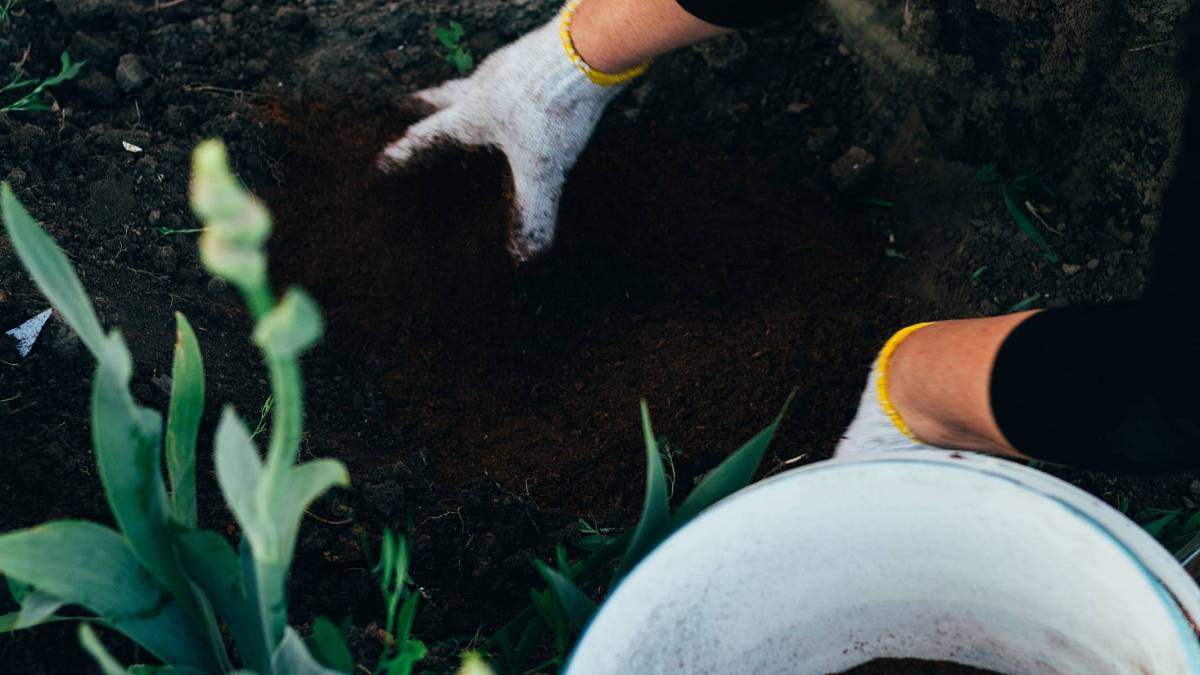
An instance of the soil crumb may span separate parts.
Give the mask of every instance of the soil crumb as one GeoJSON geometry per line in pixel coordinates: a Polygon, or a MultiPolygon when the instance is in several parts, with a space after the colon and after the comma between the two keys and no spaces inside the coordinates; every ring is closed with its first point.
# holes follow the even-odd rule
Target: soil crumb
{"type": "Polygon", "coordinates": [[[994,671],[982,669],[946,661],[930,661],[919,659],[900,659],[885,658],[874,660],[843,672],[837,675],[1002,675],[994,671]]]}

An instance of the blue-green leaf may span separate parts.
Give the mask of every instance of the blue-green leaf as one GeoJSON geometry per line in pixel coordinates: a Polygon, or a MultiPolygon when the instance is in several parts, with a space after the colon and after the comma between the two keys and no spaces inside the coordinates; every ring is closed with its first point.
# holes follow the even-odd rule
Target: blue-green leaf
{"type": "Polygon", "coordinates": [[[1024,194],[1024,189],[1014,183],[1008,183],[1003,190],[1003,196],[1007,210],[1023,232],[1028,236],[1041,248],[1044,259],[1051,263],[1056,263],[1058,259],[1037,227],[1025,213],[1018,197],[1024,194]]]}
{"type": "Polygon", "coordinates": [[[215,465],[219,485],[225,499],[247,538],[257,551],[266,548],[268,543],[265,539],[259,522],[260,518],[256,495],[258,491],[262,470],[261,460],[247,429],[231,406],[226,406],[217,428],[215,438],[215,465]]]}
{"type": "Polygon", "coordinates": [[[641,404],[641,414],[647,465],[644,502],[641,516],[635,529],[632,539],[623,559],[618,567],[614,578],[621,578],[660,542],[666,533],[668,521],[668,494],[667,483],[660,453],[651,425],[648,404],[643,400],[641,404]]]}
{"type": "Polygon", "coordinates": [[[1182,516],[1182,510],[1173,510],[1165,513],[1154,520],[1142,525],[1143,529],[1153,537],[1157,538],[1161,536],[1166,528],[1182,516]]]}
{"type": "Polygon", "coordinates": [[[66,604],[63,600],[39,589],[34,588],[29,591],[22,600],[17,622],[13,629],[17,630],[30,628],[46,622],[62,607],[66,604]]]}
{"type": "Polygon", "coordinates": [[[87,348],[99,359],[103,351],[104,333],[92,305],[66,256],[51,238],[37,223],[18,201],[8,184],[4,183],[0,188],[0,208],[7,233],[19,258],[41,291],[59,311],[60,316],[73,328],[87,348]]]}
{"type": "Polygon", "coordinates": [[[285,475],[285,484],[273,492],[276,498],[269,507],[272,518],[272,526],[277,529],[276,539],[279,543],[282,560],[290,560],[298,532],[305,510],[313,501],[333,487],[349,485],[349,473],[340,461],[329,459],[318,459],[290,468],[285,475]]]}
{"type": "Polygon", "coordinates": [[[571,582],[567,577],[540,561],[535,562],[538,571],[547,583],[550,590],[557,601],[565,617],[573,629],[582,630],[596,611],[596,603],[571,582]]]}
{"type": "Polygon", "coordinates": [[[287,627],[284,632],[283,638],[275,652],[272,659],[273,672],[290,675],[342,675],[339,671],[328,668],[319,663],[308,651],[303,641],[293,628],[287,627]]]}
{"type": "Polygon", "coordinates": [[[539,591],[531,589],[531,598],[533,606],[540,617],[554,633],[557,641],[561,641],[569,629],[569,623],[563,613],[563,609],[550,591],[539,591]]]}
{"type": "Polygon", "coordinates": [[[702,511],[725,497],[741,489],[750,483],[761,461],[763,454],[773,438],[794,396],[794,391],[788,398],[776,419],[720,464],[692,491],[676,511],[672,518],[671,529],[678,529],[702,511]]]}
{"type": "Polygon", "coordinates": [[[205,630],[203,612],[196,602],[190,585],[172,544],[168,524],[170,509],[161,473],[160,443],[161,417],[156,411],[137,407],[128,390],[132,369],[131,358],[118,331],[113,331],[106,343],[106,357],[100,360],[93,387],[92,418],[94,446],[100,474],[111,509],[133,552],[159,583],[166,588],[193,618],[199,630],[205,630]]]}
{"type": "Polygon", "coordinates": [[[203,364],[195,334],[184,315],[176,312],[176,339],[172,369],[172,381],[165,447],[171,490],[172,513],[176,521],[191,529],[196,526],[196,497],[195,474],[196,441],[203,409],[205,388],[203,364]]]}
{"type": "Polygon", "coordinates": [[[67,603],[84,607],[167,663],[190,665],[213,670],[217,668],[203,640],[185,616],[180,607],[144,568],[118,533],[100,525],[85,521],[54,521],[40,526],[0,535],[0,572],[61,599],[67,603]]]}
{"type": "Polygon", "coordinates": [[[325,617],[317,617],[314,621],[312,635],[305,640],[307,646],[314,659],[325,666],[343,673],[351,673],[354,668],[354,662],[344,638],[342,634],[334,624],[325,617]]]}
{"type": "Polygon", "coordinates": [[[243,579],[241,564],[227,541],[217,533],[205,530],[189,530],[174,532],[175,541],[187,573],[213,605],[214,610],[225,621],[241,655],[243,663],[252,670],[266,672],[269,665],[265,636],[250,605],[243,579]]]}

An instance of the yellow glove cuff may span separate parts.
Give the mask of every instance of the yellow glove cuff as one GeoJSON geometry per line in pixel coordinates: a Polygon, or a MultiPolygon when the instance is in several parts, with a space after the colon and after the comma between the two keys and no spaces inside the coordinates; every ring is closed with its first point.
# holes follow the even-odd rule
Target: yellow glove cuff
{"type": "Polygon", "coordinates": [[[650,64],[650,60],[623,72],[614,74],[606,73],[594,69],[586,63],[576,50],[571,35],[570,28],[575,11],[582,0],[570,0],[562,9],[559,31],[562,43],[567,56],[573,65],[593,83],[600,86],[615,86],[623,84],[641,75],[646,71],[650,64]]]}
{"type": "Polygon", "coordinates": [[[876,366],[878,371],[877,386],[877,396],[882,409],[898,430],[907,437],[914,441],[921,442],[903,420],[895,408],[890,399],[887,387],[888,379],[888,369],[891,356],[903,341],[913,333],[937,322],[925,322],[909,326],[895,333],[885,344],[878,357],[876,366]]]}

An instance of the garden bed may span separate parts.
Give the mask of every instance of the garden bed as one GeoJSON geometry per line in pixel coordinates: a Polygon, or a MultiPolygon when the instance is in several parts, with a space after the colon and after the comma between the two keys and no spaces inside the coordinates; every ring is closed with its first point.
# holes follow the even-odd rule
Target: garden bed
{"type": "MultiPolygon", "coordinates": [[[[269,202],[278,222],[271,255],[275,279],[308,287],[327,311],[328,337],[305,362],[308,404],[304,455],[340,457],[351,470],[354,486],[318,503],[303,528],[293,575],[293,622],[301,626],[317,613],[355,619],[354,650],[366,658],[379,650],[367,625],[383,615],[359,542],[391,527],[411,537],[414,579],[425,598],[415,629],[443,666],[478,634],[487,634],[524,605],[536,575],[528,561],[580,540],[579,519],[597,528],[624,528],[636,517],[644,469],[636,404],[645,397],[673,456],[679,494],[770,419],[793,387],[799,393],[763,466],[768,474],[826,457],[855,410],[870,359],[891,330],[916,320],[998,313],[1023,301],[1042,306],[1130,297],[1140,289],[1181,98],[1167,71],[1178,37],[1169,11],[1085,15],[1074,3],[1041,11],[1045,22],[1010,17],[1002,1],[971,12],[951,4],[936,32],[917,19],[898,18],[902,3],[887,3],[889,25],[944,76],[898,95],[907,74],[884,75],[821,7],[783,23],[663,59],[651,76],[616,101],[567,184],[556,247],[545,259],[514,271],[503,248],[508,207],[504,159],[491,152],[447,152],[422,171],[384,178],[370,170],[372,155],[413,119],[399,104],[403,93],[453,75],[430,31],[457,17],[478,57],[545,19],[551,3],[265,3],[246,1],[123,4],[63,0],[23,3],[0,31],[0,56],[37,74],[49,72],[63,49],[88,62],[78,79],[55,92],[60,110],[0,115],[0,174],[69,253],[107,326],[122,326],[135,358],[134,392],[145,405],[166,407],[175,309],[192,320],[209,370],[209,399],[200,446],[206,449],[222,401],[253,421],[268,395],[266,378],[246,337],[250,325],[231,289],[201,273],[192,235],[169,232],[196,226],[186,205],[189,150],[203,137],[222,136],[243,179],[269,202]],[[1035,171],[1060,188],[1062,202],[1040,204],[1061,235],[1047,235],[1061,261],[1049,265],[1010,219],[996,185],[976,181],[979,167],[994,160],[1006,176],[1035,171]],[[854,144],[878,154],[883,180],[852,196],[834,196],[829,165],[854,144]],[[1078,45],[1095,33],[1121,42],[1118,63],[1078,45]],[[1008,93],[974,102],[956,99],[963,81],[1008,93]],[[975,59],[996,45],[967,35],[999,39],[1008,60],[975,59]]],[[[109,518],[91,458],[86,410],[93,361],[55,318],[27,360],[0,339],[0,530],[62,517],[109,518]]],[[[90,668],[70,629],[51,627],[0,638],[0,658],[14,673],[68,673],[90,668]]],[[[1144,478],[1059,472],[1102,498],[1134,510],[1192,508],[1191,476],[1144,478]]],[[[0,330],[15,326],[46,307],[5,241],[0,243],[0,330]]],[[[200,456],[201,523],[233,534],[212,479],[210,457],[200,456]]]]}

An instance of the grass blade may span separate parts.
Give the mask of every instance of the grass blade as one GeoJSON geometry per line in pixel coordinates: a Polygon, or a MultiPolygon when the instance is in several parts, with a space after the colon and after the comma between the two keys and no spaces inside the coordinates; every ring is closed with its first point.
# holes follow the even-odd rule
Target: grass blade
{"type": "Polygon", "coordinates": [[[203,363],[194,331],[183,314],[176,312],[176,339],[172,369],[172,381],[165,446],[168,471],[171,483],[171,496],[172,512],[176,521],[191,529],[196,527],[196,497],[195,474],[196,441],[203,409],[205,387],[203,363]]]}
{"type": "Polygon", "coordinates": [[[8,184],[4,183],[0,187],[0,208],[7,233],[21,262],[30,273],[39,290],[47,297],[67,323],[73,328],[87,348],[98,358],[104,353],[105,336],[93,307],[66,256],[19,202],[8,184]]]}
{"type": "Polygon", "coordinates": [[[623,559],[618,567],[614,578],[621,578],[661,541],[667,530],[669,512],[667,486],[662,460],[651,424],[648,405],[644,399],[641,403],[641,414],[646,454],[647,468],[643,510],[623,559]]]}
{"type": "Polygon", "coordinates": [[[1014,182],[1007,183],[1002,191],[1005,204],[1010,215],[1024,233],[1037,244],[1042,251],[1043,258],[1051,263],[1056,263],[1058,259],[1037,227],[1025,213],[1022,206],[1020,196],[1024,194],[1025,190],[1014,182]]]}

